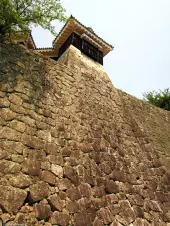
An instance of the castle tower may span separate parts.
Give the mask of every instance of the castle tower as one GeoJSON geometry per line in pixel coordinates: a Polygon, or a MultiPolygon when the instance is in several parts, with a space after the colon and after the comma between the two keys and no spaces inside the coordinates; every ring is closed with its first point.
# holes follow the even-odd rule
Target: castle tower
{"type": "Polygon", "coordinates": [[[102,65],[103,65],[103,57],[109,53],[113,48],[113,47],[101,38],[96,34],[95,33],[92,28],[87,27],[82,24],[76,19],[72,16],[71,16],[66,23],[59,33],[57,37],[54,39],[52,48],[36,48],[35,51],[38,52],[55,60],[58,60],[68,48],[72,45],[78,49],[84,54],[95,61],[102,65]]]}

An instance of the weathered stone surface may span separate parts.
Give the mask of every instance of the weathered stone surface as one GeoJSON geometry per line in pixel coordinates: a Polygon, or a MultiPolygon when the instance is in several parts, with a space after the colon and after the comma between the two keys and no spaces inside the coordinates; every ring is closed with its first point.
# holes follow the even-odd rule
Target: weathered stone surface
{"type": "Polygon", "coordinates": [[[25,145],[31,148],[36,149],[43,149],[44,147],[44,142],[40,139],[34,136],[24,135],[23,134],[22,140],[25,145]]]}
{"type": "Polygon", "coordinates": [[[71,151],[68,147],[64,147],[62,150],[62,156],[65,157],[69,157],[71,155],[71,151]]]}
{"type": "Polygon", "coordinates": [[[8,155],[7,151],[4,150],[0,150],[0,160],[5,159],[8,155]]]}
{"type": "Polygon", "coordinates": [[[103,222],[96,217],[96,218],[93,223],[93,226],[104,226],[103,222]]]}
{"type": "Polygon", "coordinates": [[[64,177],[68,178],[69,179],[74,183],[78,183],[78,179],[76,171],[73,167],[67,166],[65,167],[64,168],[64,177]]]}
{"type": "Polygon", "coordinates": [[[63,166],[64,164],[64,162],[63,157],[58,154],[59,155],[48,155],[47,158],[49,161],[51,163],[55,165],[63,166]]]}
{"type": "Polygon", "coordinates": [[[58,146],[56,144],[48,142],[47,144],[46,142],[45,148],[45,152],[46,150],[47,154],[51,154],[56,155],[58,152],[58,146]]]}
{"type": "Polygon", "coordinates": [[[129,224],[133,222],[135,220],[136,216],[134,210],[131,208],[124,208],[123,212],[121,212],[119,216],[116,217],[116,218],[120,223],[125,224],[129,224]]]}
{"type": "Polygon", "coordinates": [[[30,196],[31,200],[35,201],[33,202],[38,201],[44,199],[44,198],[48,197],[49,193],[49,189],[48,186],[45,182],[41,181],[37,182],[37,183],[30,186],[30,196]]]}
{"type": "Polygon", "coordinates": [[[52,164],[51,167],[51,169],[52,173],[53,173],[60,178],[64,177],[63,176],[63,168],[61,166],[52,164]]]}
{"type": "Polygon", "coordinates": [[[112,214],[109,209],[107,209],[101,208],[97,213],[97,214],[100,220],[101,219],[102,220],[104,224],[108,224],[112,223],[112,222],[114,218],[112,214]]]}
{"type": "Polygon", "coordinates": [[[105,191],[108,193],[117,193],[118,192],[118,188],[117,184],[113,181],[107,181],[105,185],[105,191]]]}
{"type": "Polygon", "coordinates": [[[0,160],[0,172],[7,173],[15,174],[16,173],[20,172],[21,168],[21,165],[17,163],[10,161],[4,160],[0,160]]]}
{"type": "MultiPolygon", "coordinates": [[[[5,213],[0,215],[2,216],[0,218],[2,219],[1,223],[7,223],[12,217],[11,216],[9,213],[5,213]]],[[[2,224],[2,225],[3,225],[4,224],[2,224]]]]}
{"type": "Polygon", "coordinates": [[[51,219],[50,219],[52,224],[55,225],[55,224],[58,225],[65,226],[69,225],[70,217],[68,214],[55,211],[51,217],[51,219]]]}
{"type": "Polygon", "coordinates": [[[22,209],[21,207],[20,212],[28,214],[28,213],[33,212],[33,206],[27,206],[29,205],[25,206],[22,206],[22,209]]]}
{"type": "Polygon", "coordinates": [[[76,187],[71,187],[73,188],[69,188],[67,191],[68,196],[72,201],[77,200],[81,198],[81,195],[79,189],[76,187]]]}
{"type": "Polygon", "coordinates": [[[81,213],[76,213],[74,216],[74,225],[77,226],[88,226],[92,225],[93,222],[95,218],[96,214],[96,212],[94,208],[90,208],[85,211],[79,212],[81,213]]]}
{"type": "Polygon", "coordinates": [[[15,141],[19,141],[21,136],[21,134],[15,130],[11,128],[7,127],[2,127],[0,131],[0,135],[1,139],[5,139],[15,141]]]}
{"type": "Polygon", "coordinates": [[[69,182],[71,181],[66,178],[61,178],[63,179],[59,179],[57,182],[59,190],[65,191],[66,190],[72,186],[71,182],[69,182]]]}
{"type": "Polygon", "coordinates": [[[40,161],[26,159],[23,163],[22,166],[23,166],[22,170],[24,173],[36,176],[40,174],[40,169],[41,165],[40,161]]]}
{"type": "Polygon", "coordinates": [[[151,210],[154,211],[162,212],[162,211],[158,203],[159,202],[154,201],[150,200],[152,201],[148,200],[146,202],[145,200],[144,207],[145,211],[147,212],[151,210]]]}
{"type": "Polygon", "coordinates": [[[110,226],[121,226],[123,225],[118,222],[119,221],[114,220],[113,221],[110,226]]]}
{"type": "Polygon", "coordinates": [[[9,107],[10,103],[7,98],[3,97],[5,98],[0,98],[0,108],[2,108],[9,107]]]}
{"type": "Polygon", "coordinates": [[[21,105],[23,101],[22,100],[19,96],[13,93],[9,95],[9,101],[19,106],[20,105],[21,105]]]}
{"type": "Polygon", "coordinates": [[[15,113],[9,109],[7,108],[1,108],[0,111],[0,116],[6,121],[10,121],[14,119],[15,119],[16,115],[16,113],[15,113]]]}
{"type": "Polygon", "coordinates": [[[76,202],[70,201],[67,203],[66,209],[67,209],[69,213],[76,213],[80,211],[81,211],[80,205],[76,202]]]}
{"type": "Polygon", "coordinates": [[[28,175],[20,174],[18,175],[12,176],[9,180],[12,186],[20,188],[25,188],[30,187],[28,186],[32,184],[32,180],[31,179],[28,175]]]}
{"type": "Polygon", "coordinates": [[[9,125],[10,125],[10,127],[18,131],[23,133],[26,129],[26,125],[22,122],[16,120],[12,120],[14,121],[11,121],[9,125]]]}
{"type": "Polygon", "coordinates": [[[23,190],[16,188],[15,188],[8,186],[4,186],[0,185],[0,204],[7,212],[11,213],[15,213],[19,210],[27,196],[27,192],[23,190]]]}
{"type": "Polygon", "coordinates": [[[79,190],[82,197],[88,197],[89,198],[91,194],[91,189],[90,185],[85,183],[81,183],[79,187],[79,190]]]}
{"type": "Polygon", "coordinates": [[[39,220],[44,220],[42,219],[47,220],[48,220],[49,216],[50,218],[51,209],[49,205],[45,204],[40,202],[39,205],[37,202],[35,205],[35,210],[36,218],[39,220]]]}
{"type": "Polygon", "coordinates": [[[57,63],[16,45],[1,44],[1,49],[3,57],[0,63],[0,186],[4,188],[0,192],[3,199],[0,203],[0,216],[4,216],[7,212],[16,212],[10,216],[8,224],[45,225],[73,225],[95,226],[112,225],[118,226],[123,225],[133,226],[146,225],[164,226],[169,222],[170,192],[170,175],[168,171],[170,160],[169,156],[170,138],[170,116],[169,112],[156,108],[116,89],[112,85],[102,67],[86,57],[78,50],[72,46],[60,58],[57,63]],[[27,191],[28,195],[24,196],[27,191]]]}
{"type": "Polygon", "coordinates": [[[51,206],[53,210],[55,210],[62,211],[63,209],[64,202],[63,204],[63,202],[57,194],[55,194],[49,197],[50,203],[51,206]]]}
{"type": "Polygon", "coordinates": [[[10,156],[12,157],[11,158],[13,162],[22,163],[24,161],[24,157],[22,155],[14,154],[10,156]]]}
{"type": "Polygon", "coordinates": [[[52,173],[48,171],[43,171],[41,174],[41,179],[46,182],[50,184],[51,185],[55,185],[56,181],[56,176],[52,173]]]}

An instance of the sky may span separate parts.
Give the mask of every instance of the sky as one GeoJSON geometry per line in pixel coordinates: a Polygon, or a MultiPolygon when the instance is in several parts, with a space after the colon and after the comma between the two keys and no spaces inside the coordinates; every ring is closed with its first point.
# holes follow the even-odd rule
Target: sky
{"type": "MultiPolygon", "coordinates": [[[[73,15],[77,19],[86,26],[90,27],[102,38],[107,42],[114,46],[114,50],[104,57],[104,68],[115,87],[123,91],[139,98],[142,98],[144,92],[155,90],[164,89],[170,87],[170,0],[61,0],[61,2],[66,11],[67,16],[73,15]]],[[[46,31],[39,27],[38,27],[33,29],[32,34],[37,47],[50,47],[54,38],[47,29],[46,31]]],[[[57,21],[53,21],[56,32],[60,31],[64,24],[57,21]]]]}

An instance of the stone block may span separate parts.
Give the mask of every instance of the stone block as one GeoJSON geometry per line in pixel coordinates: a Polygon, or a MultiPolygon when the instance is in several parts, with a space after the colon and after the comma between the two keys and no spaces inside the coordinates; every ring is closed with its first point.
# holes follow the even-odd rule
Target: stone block
{"type": "Polygon", "coordinates": [[[107,181],[105,184],[105,189],[106,193],[117,193],[118,191],[118,187],[116,183],[115,182],[110,180],[111,181],[107,181]]]}
{"type": "Polygon", "coordinates": [[[22,189],[29,187],[32,183],[32,182],[31,178],[27,175],[21,174],[17,174],[19,175],[15,175],[11,177],[10,177],[9,181],[12,186],[20,188],[24,188],[22,189]]]}
{"type": "Polygon", "coordinates": [[[19,105],[17,106],[22,105],[23,101],[19,96],[13,93],[9,95],[9,101],[13,103],[14,104],[19,105]]]}
{"type": "Polygon", "coordinates": [[[63,209],[64,203],[57,194],[55,194],[51,196],[50,195],[49,199],[51,207],[53,211],[57,210],[58,211],[62,211],[63,209]]]}
{"type": "Polygon", "coordinates": [[[92,193],[94,197],[101,197],[105,195],[105,190],[104,186],[95,186],[94,188],[93,186],[92,193]]]}
{"type": "Polygon", "coordinates": [[[77,175],[76,171],[73,167],[67,166],[65,167],[64,168],[64,177],[65,177],[71,180],[77,175]]]}
{"type": "Polygon", "coordinates": [[[15,120],[14,120],[10,122],[9,126],[14,129],[22,133],[25,131],[26,127],[26,125],[22,122],[15,120]]]}
{"type": "Polygon", "coordinates": [[[34,149],[44,149],[44,142],[40,139],[34,136],[30,136],[30,135],[23,134],[22,138],[22,142],[27,146],[34,149]]]}
{"type": "Polygon", "coordinates": [[[7,108],[0,108],[0,117],[4,119],[6,121],[10,121],[16,118],[16,113],[15,113],[9,109],[7,108]]]}
{"type": "Polygon", "coordinates": [[[59,153],[59,149],[57,145],[53,143],[46,143],[45,148],[45,150],[47,154],[56,155],[59,153]]]}
{"type": "Polygon", "coordinates": [[[96,217],[93,223],[93,226],[104,226],[103,222],[96,217]]]}
{"type": "Polygon", "coordinates": [[[112,223],[112,222],[114,218],[112,214],[109,209],[101,208],[97,213],[97,214],[100,220],[101,219],[102,220],[104,224],[108,224],[112,223]]]}
{"type": "Polygon", "coordinates": [[[52,164],[51,167],[51,172],[53,173],[60,178],[64,177],[63,176],[63,168],[61,166],[52,164]]]}
{"type": "Polygon", "coordinates": [[[19,141],[21,138],[21,133],[11,128],[7,127],[2,127],[0,131],[0,135],[1,139],[6,139],[12,141],[19,141]]]}
{"type": "Polygon", "coordinates": [[[38,130],[36,133],[37,137],[47,142],[51,142],[51,133],[47,130],[38,130]]]}
{"type": "Polygon", "coordinates": [[[37,203],[34,205],[35,209],[35,214],[37,219],[40,220],[46,220],[46,221],[48,220],[50,216],[51,210],[50,206],[46,204],[40,202],[39,204],[37,203]]]}
{"type": "Polygon", "coordinates": [[[63,213],[61,212],[55,211],[52,215],[50,219],[52,225],[55,225],[68,226],[71,218],[70,217],[67,213],[63,213]]]}
{"type": "Polygon", "coordinates": [[[71,151],[69,147],[64,147],[61,152],[63,157],[70,157],[71,153],[71,151]]]}
{"type": "Polygon", "coordinates": [[[41,181],[37,182],[37,183],[30,186],[30,197],[33,202],[39,201],[47,197],[48,197],[49,193],[49,189],[47,184],[45,182],[41,181]]]}
{"type": "Polygon", "coordinates": [[[81,197],[88,197],[89,198],[91,194],[91,188],[89,184],[85,183],[81,183],[79,187],[79,192],[80,190],[81,197]]]}
{"type": "Polygon", "coordinates": [[[27,192],[18,188],[14,188],[9,186],[4,186],[0,185],[0,205],[9,213],[17,213],[17,212],[21,207],[23,205],[24,201],[25,200],[27,196],[27,192]]]}
{"type": "Polygon", "coordinates": [[[17,163],[10,161],[4,160],[0,160],[0,172],[6,173],[13,174],[20,172],[21,168],[21,165],[17,163]]]}
{"type": "Polygon", "coordinates": [[[74,216],[74,225],[77,226],[91,226],[96,216],[96,210],[93,208],[88,208],[87,210],[83,211],[79,212],[81,213],[76,213],[74,216]]]}
{"type": "Polygon", "coordinates": [[[0,108],[5,108],[10,106],[10,104],[9,100],[5,97],[4,98],[0,98],[0,108]]]}
{"type": "Polygon", "coordinates": [[[70,188],[72,185],[70,181],[71,180],[69,180],[66,178],[62,178],[58,180],[57,183],[59,190],[64,191],[70,188]]]}
{"type": "Polygon", "coordinates": [[[55,185],[56,181],[56,176],[52,173],[48,171],[43,171],[41,174],[41,179],[46,182],[50,184],[51,185],[55,185]]]}
{"type": "Polygon", "coordinates": [[[13,162],[22,163],[24,161],[24,157],[21,155],[16,154],[12,154],[11,158],[13,162]]]}
{"type": "Polygon", "coordinates": [[[40,174],[40,169],[41,165],[40,161],[33,160],[29,159],[26,159],[22,164],[22,172],[23,172],[30,175],[37,176],[40,174]]]}
{"type": "Polygon", "coordinates": [[[0,149],[0,160],[5,159],[8,155],[7,151],[0,149]]]}
{"type": "Polygon", "coordinates": [[[73,201],[68,201],[66,206],[66,210],[67,209],[69,213],[75,213],[80,212],[81,209],[79,204],[77,203],[79,202],[73,201]]]}
{"type": "Polygon", "coordinates": [[[77,200],[81,198],[81,195],[79,189],[76,187],[72,187],[68,189],[67,192],[68,197],[73,201],[77,200]]]}
{"type": "Polygon", "coordinates": [[[47,156],[47,160],[48,159],[50,163],[57,165],[64,166],[64,161],[63,157],[59,154],[55,155],[51,155],[51,154],[47,156]]]}

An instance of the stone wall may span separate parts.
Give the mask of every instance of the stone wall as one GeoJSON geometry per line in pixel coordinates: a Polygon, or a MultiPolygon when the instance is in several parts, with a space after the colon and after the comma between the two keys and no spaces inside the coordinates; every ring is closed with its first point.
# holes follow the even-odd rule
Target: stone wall
{"type": "MultiPolygon", "coordinates": [[[[162,226],[170,224],[170,175],[160,157],[154,138],[160,134],[167,140],[166,144],[168,148],[168,124],[166,133],[162,133],[160,127],[156,122],[152,123],[149,118],[149,126],[144,125],[139,113],[134,116],[134,112],[142,111],[137,106],[144,104],[135,99],[134,104],[132,97],[122,94],[114,88],[103,69],[80,53],[72,45],[59,62],[45,58],[16,45],[1,45],[0,60],[0,219],[9,225],[14,223],[30,225],[53,225],[100,226],[107,225],[116,226],[127,225],[132,226],[149,225],[162,226]],[[152,129],[157,127],[160,131],[159,133],[154,131],[152,137],[152,129]],[[130,107],[136,105],[135,109],[130,107]]],[[[161,113],[167,115],[167,120],[164,116],[160,116],[161,120],[165,125],[169,123],[169,113],[161,113]]],[[[163,154],[165,146],[158,140],[159,145],[163,154]]],[[[156,113],[160,115],[160,111],[154,107],[156,113]]]]}
{"type": "Polygon", "coordinates": [[[154,147],[159,154],[161,158],[163,164],[165,164],[169,169],[170,171],[170,112],[163,110],[152,105],[148,103],[141,101],[140,100],[121,91],[119,91],[120,94],[126,110],[133,118],[133,120],[137,123],[140,128],[147,136],[154,146],[154,147]]]}

